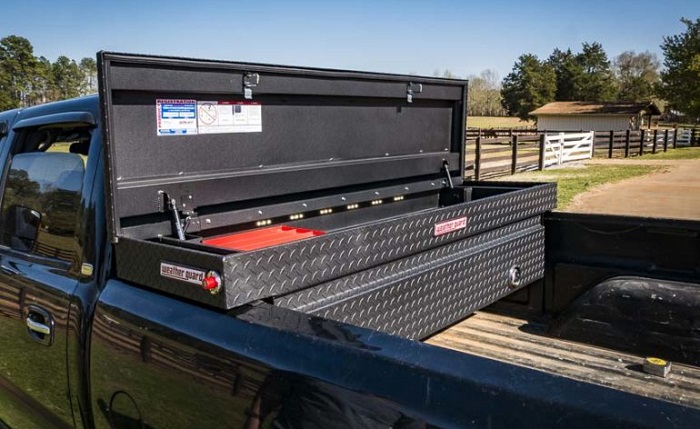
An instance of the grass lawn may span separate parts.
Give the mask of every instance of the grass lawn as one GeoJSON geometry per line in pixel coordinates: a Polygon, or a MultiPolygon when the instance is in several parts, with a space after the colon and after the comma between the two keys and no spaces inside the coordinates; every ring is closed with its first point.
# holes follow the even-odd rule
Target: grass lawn
{"type": "Polygon", "coordinates": [[[700,159],[700,147],[680,147],[676,149],[669,148],[667,152],[660,151],[655,154],[646,154],[638,159],[645,159],[654,160],[658,159],[665,160],[692,159],[700,159]]]}
{"type": "Polygon", "coordinates": [[[513,128],[534,128],[535,126],[534,122],[528,121],[523,121],[516,117],[499,117],[477,116],[469,116],[467,119],[467,126],[475,128],[504,128],[508,129],[513,128]]]}
{"type": "Polygon", "coordinates": [[[583,167],[574,167],[522,173],[514,176],[501,177],[497,180],[516,181],[557,182],[558,186],[558,199],[557,210],[564,210],[571,202],[575,196],[597,186],[608,183],[614,183],[626,179],[639,176],[666,169],[664,166],[622,165],[591,165],[583,167]]]}
{"type": "MultiPolygon", "coordinates": [[[[627,158],[623,158],[619,157],[614,159],[626,159],[632,162],[643,160],[672,160],[695,159],[700,159],[700,147],[680,147],[676,149],[669,147],[667,152],[665,152],[661,149],[657,150],[657,154],[653,154],[649,152],[645,152],[643,156],[639,157],[635,156],[627,158]]],[[[602,159],[607,158],[607,150],[597,150],[595,157],[597,159],[602,159]]]]}

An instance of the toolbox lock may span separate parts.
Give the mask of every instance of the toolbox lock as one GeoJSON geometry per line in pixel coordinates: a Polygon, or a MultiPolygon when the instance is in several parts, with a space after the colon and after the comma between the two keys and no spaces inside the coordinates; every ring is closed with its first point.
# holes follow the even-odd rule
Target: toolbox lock
{"type": "Polygon", "coordinates": [[[221,290],[222,283],[220,275],[214,271],[209,271],[206,275],[202,280],[202,288],[207,291],[214,295],[218,294],[221,290]]]}
{"type": "Polygon", "coordinates": [[[519,266],[515,266],[511,267],[508,274],[509,282],[509,286],[512,288],[516,288],[520,286],[522,282],[522,274],[521,270],[519,266]]]}

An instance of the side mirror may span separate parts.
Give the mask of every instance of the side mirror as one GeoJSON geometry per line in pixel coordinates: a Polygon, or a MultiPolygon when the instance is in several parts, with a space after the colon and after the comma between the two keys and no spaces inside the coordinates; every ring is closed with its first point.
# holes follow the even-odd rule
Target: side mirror
{"type": "Polygon", "coordinates": [[[7,238],[12,249],[24,251],[28,251],[32,249],[36,240],[41,222],[41,214],[37,211],[25,206],[14,205],[8,209],[6,216],[6,222],[5,231],[13,231],[7,238]]]}
{"type": "Polygon", "coordinates": [[[8,124],[5,122],[0,122],[0,139],[8,134],[8,124]]]}

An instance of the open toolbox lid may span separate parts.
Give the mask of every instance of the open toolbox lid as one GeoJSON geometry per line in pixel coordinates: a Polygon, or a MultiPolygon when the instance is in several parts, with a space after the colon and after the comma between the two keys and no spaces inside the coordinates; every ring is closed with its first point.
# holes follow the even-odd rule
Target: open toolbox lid
{"type": "Polygon", "coordinates": [[[115,243],[120,236],[129,236],[128,226],[169,220],[164,195],[173,198],[182,213],[197,213],[199,209],[212,210],[222,204],[245,204],[257,199],[301,195],[334,188],[399,183],[403,181],[441,177],[446,160],[452,176],[461,176],[464,159],[464,135],[467,82],[462,80],[175,58],[100,52],[98,56],[98,78],[103,115],[108,193],[110,236],[115,243]]]}

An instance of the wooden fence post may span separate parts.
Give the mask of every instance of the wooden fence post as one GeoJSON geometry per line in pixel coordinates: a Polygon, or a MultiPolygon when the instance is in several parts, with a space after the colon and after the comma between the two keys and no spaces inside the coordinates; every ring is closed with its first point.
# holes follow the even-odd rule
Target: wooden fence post
{"type": "Polygon", "coordinates": [[[658,129],[654,129],[653,138],[652,154],[656,154],[657,150],[657,143],[658,129]]]}
{"type": "Polygon", "coordinates": [[[613,152],[614,136],[614,132],[612,129],[609,133],[609,139],[608,158],[610,158],[610,160],[613,156],[613,152]]]}
{"type": "Polygon", "coordinates": [[[690,144],[691,146],[695,146],[697,142],[696,139],[696,129],[697,128],[693,127],[691,133],[690,144]]]}
{"type": "Polygon", "coordinates": [[[638,156],[643,156],[643,151],[645,140],[645,131],[643,128],[641,131],[640,140],[640,144],[638,156]]]}
{"type": "Polygon", "coordinates": [[[668,144],[668,137],[669,133],[667,128],[664,132],[664,142],[663,149],[664,147],[664,152],[667,152],[668,144]]]}
{"type": "Polygon", "coordinates": [[[673,141],[672,146],[673,144],[673,149],[676,149],[677,147],[677,143],[678,129],[676,128],[674,128],[673,133],[673,141]]]}
{"type": "Polygon", "coordinates": [[[540,171],[544,170],[545,164],[545,142],[546,138],[544,133],[543,132],[540,136],[539,141],[539,159],[538,166],[540,171]]]}
{"type": "Polygon", "coordinates": [[[480,131],[476,140],[475,149],[474,175],[474,180],[479,181],[480,180],[481,158],[481,134],[480,131]]]}
{"type": "Polygon", "coordinates": [[[627,158],[629,157],[630,143],[630,130],[628,129],[626,130],[625,145],[625,153],[624,157],[627,158]]]}
{"type": "Polygon", "coordinates": [[[518,148],[517,150],[518,140],[518,136],[516,135],[512,135],[512,156],[511,171],[511,175],[514,175],[516,172],[517,166],[518,148]]]}

